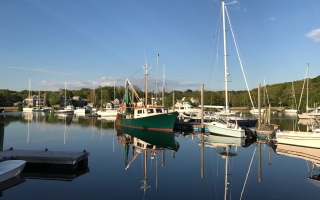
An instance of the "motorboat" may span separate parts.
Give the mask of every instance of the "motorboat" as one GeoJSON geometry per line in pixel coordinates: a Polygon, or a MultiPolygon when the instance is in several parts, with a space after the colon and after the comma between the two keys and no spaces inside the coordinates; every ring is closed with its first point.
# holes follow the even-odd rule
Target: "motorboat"
{"type": "Polygon", "coordinates": [[[18,175],[22,172],[25,166],[26,162],[27,161],[21,160],[7,160],[0,162],[0,182],[2,182],[18,175]]]}

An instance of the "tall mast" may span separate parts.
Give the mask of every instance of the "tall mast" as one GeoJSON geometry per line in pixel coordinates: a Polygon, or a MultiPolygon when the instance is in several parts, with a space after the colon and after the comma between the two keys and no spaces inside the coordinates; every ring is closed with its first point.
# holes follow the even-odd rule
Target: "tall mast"
{"type": "Polygon", "coordinates": [[[157,56],[157,63],[156,76],[156,102],[157,100],[158,86],[158,67],[159,53],[157,56]]]}
{"type": "Polygon", "coordinates": [[[224,61],[225,77],[225,101],[226,111],[229,112],[228,101],[228,79],[229,73],[227,71],[227,59],[226,42],[226,36],[225,19],[225,3],[226,2],[222,1],[222,11],[223,27],[223,34],[224,50],[224,61]]]}
{"type": "Polygon", "coordinates": [[[65,101],[64,105],[66,108],[66,81],[65,84],[65,101]]]}
{"type": "Polygon", "coordinates": [[[31,83],[30,82],[30,77],[29,80],[29,100],[31,95],[30,94],[30,87],[31,83]]]}
{"type": "Polygon", "coordinates": [[[306,113],[308,113],[308,89],[309,75],[309,64],[308,62],[307,71],[307,91],[306,104],[306,113]]]}
{"type": "Polygon", "coordinates": [[[226,155],[225,160],[226,158],[225,163],[225,187],[224,196],[224,200],[228,199],[227,198],[228,182],[228,166],[229,150],[229,146],[227,146],[226,149],[226,153],[225,157],[226,155]]]}

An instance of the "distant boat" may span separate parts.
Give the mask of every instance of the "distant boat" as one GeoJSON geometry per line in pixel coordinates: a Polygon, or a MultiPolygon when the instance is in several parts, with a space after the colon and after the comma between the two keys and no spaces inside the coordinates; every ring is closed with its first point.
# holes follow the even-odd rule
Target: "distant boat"
{"type": "Polygon", "coordinates": [[[66,107],[63,108],[58,110],[54,110],[54,113],[57,114],[66,114],[70,115],[68,114],[73,115],[74,113],[74,106],[72,105],[68,105],[66,106],[66,82],[65,85],[65,93],[64,100],[65,100],[64,104],[66,107]]]}
{"type": "Polygon", "coordinates": [[[294,86],[292,81],[292,108],[285,108],[284,112],[287,114],[295,114],[297,113],[297,109],[295,109],[297,106],[295,95],[294,86]]]}
{"type": "MultiPolygon", "coordinates": [[[[31,106],[30,108],[28,104],[28,107],[23,107],[23,112],[32,112],[33,108],[31,106]]],[[[29,101],[31,97],[30,84],[30,77],[29,80],[29,90],[28,101],[29,101]]],[[[29,105],[29,102],[28,103],[29,105]]]]}
{"type": "Polygon", "coordinates": [[[41,107],[40,95],[40,91],[39,90],[38,101],[38,107],[34,107],[32,110],[32,112],[43,112],[47,113],[50,112],[50,108],[45,108],[41,107]]]}
{"type": "MultiPolygon", "coordinates": [[[[177,112],[169,113],[168,107],[162,107],[153,104],[155,103],[148,104],[147,99],[147,88],[145,95],[145,102],[144,105],[137,93],[134,89],[129,80],[127,78],[126,82],[125,95],[125,101],[119,109],[116,122],[117,125],[123,127],[133,128],[147,130],[163,131],[168,132],[173,132],[174,123],[178,114],[177,112]],[[130,100],[131,95],[129,95],[129,87],[131,87],[131,91],[135,96],[138,102],[134,102],[130,100]]],[[[146,84],[146,89],[148,84],[148,72],[147,74],[148,68],[146,64],[144,67],[145,72],[146,84]]]]}
{"type": "Polygon", "coordinates": [[[27,161],[21,160],[8,160],[0,162],[0,182],[2,182],[18,175],[22,172],[25,166],[26,162],[27,161]]]}
{"type": "Polygon", "coordinates": [[[77,115],[83,115],[92,114],[92,108],[89,106],[86,106],[82,107],[76,107],[75,111],[74,109],[74,114],[77,115]]]}

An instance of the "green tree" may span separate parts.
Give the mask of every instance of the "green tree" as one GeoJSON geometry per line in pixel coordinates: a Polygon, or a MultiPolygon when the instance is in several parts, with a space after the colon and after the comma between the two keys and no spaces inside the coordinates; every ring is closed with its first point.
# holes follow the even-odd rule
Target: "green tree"
{"type": "Polygon", "coordinates": [[[51,106],[60,105],[60,97],[58,93],[51,93],[49,96],[49,102],[51,106]]]}

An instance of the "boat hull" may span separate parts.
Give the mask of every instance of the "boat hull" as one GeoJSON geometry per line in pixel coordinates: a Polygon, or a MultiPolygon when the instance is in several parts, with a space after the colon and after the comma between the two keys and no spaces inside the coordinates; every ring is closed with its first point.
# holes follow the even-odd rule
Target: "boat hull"
{"type": "Polygon", "coordinates": [[[74,111],[60,110],[56,110],[58,111],[54,111],[54,114],[60,114],[73,115],[74,113],[74,111]]]}
{"type": "Polygon", "coordinates": [[[124,127],[120,127],[120,130],[122,134],[128,134],[139,139],[144,141],[155,146],[164,148],[176,151],[178,151],[179,147],[179,143],[174,139],[174,133],[165,132],[155,131],[151,131],[145,130],[135,129],[124,127]]]}
{"type": "Polygon", "coordinates": [[[29,108],[25,107],[27,108],[23,108],[23,112],[32,112],[33,110],[33,108],[29,108]]]}
{"type": "Polygon", "coordinates": [[[50,109],[33,109],[32,112],[42,112],[49,113],[50,111],[50,109]]]}
{"type": "Polygon", "coordinates": [[[240,128],[233,128],[229,127],[225,124],[222,124],[218,122],[210,122],[212,123],[206,124],[206,125],[209,131],[214,134],[223,136],[234,137],[244,138],[245,136],[245,130],[244,130],[240,128]]]}
{"type": "Polygon", "coordinates": [[[277,133],[276,134],[276,139],[277,143],[283,144],[287,144],[291,145],[309,147],[316,148],[320,148],[320,133],[312,133],[306,134],[308,133],[301,133],[297,132],[293,133],[279,132],[277,133]]]}
{"type": "Polygon", "coordinates": [[[26,163],[26,161],[22,160],[8,160],[0,163],[0,182],[2,182],[11,178],[21,173],[23,170],[26,163]]]}
{"type": "Polygon", "coordinates": [[[172,112],[174,113],[166,113],[148,116],[139,118],[129,119],[124,118],[123,114],[118,114],[117,117],[117,125],[121,127],[134,128],[144,130],[150,130],[166,132],[171,132],[173,131],[174,123],[178,114],[177,112],[172,112]]]}
{"type": "Polygon", "coordinates": [[[117,112],[118,114],[117,110],[108,110],[104,111],[97,111],[97,114],[101,116],[102,117],[113,117],[117,116],[117,112]]]}

